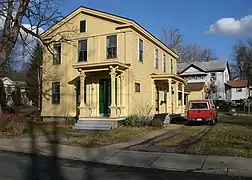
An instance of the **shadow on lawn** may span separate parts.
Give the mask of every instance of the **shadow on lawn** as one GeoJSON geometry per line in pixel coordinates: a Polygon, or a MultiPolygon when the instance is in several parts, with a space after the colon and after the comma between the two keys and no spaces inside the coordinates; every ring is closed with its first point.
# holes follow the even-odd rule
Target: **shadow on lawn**
{"type": "MultiPolygon", "coordinates": [[[[167,171],[140,168],[124,167],[120,166],[106,165],[95,163],[90,163],[81,161],[71,160],[66,160],[69,165],[75,168],[79,166],[78,172],[82,175],[80,176],[74,173],[69,176],[73,177],[67,179],[71,180],[79,179],[84,180],[93,180],[100,179],[104,180],[123,179],[138,179],[144,180],[155,179],[159,180],[164,179],[172,179],[176,178],[181,179],[207,179],[205,180],[216,179],[214,180],[237,179],[223,175],[212,175],[200,173],[185,172],[167,171]]],[[[28,125],[30,140],[30,146],[29,161],[28,165],[24,164],[20,166],[27,166],[23,177],[19,178],[26,180],[41,180],[39,179],[48,180],[67,180],[62,165],[63,160],[59,158],[59,132],[57,126],[53,126],[53,130],[50,134],[42,125],[41,130],[44,134],[48,142],[50,142],[50,150],[49,148],[50,155],[45,157],[40,154],[38,146],[39,141],[36,136],[35,131],[35,124],[33,120],[33,116],[35,112],[26,113],[26,117],[28,120],[28,125]]],[[[123,162],[123,159],[119,159],[119,161],[123,162]]],[[[136,161],[133,158],[132,161],[136,161]]]]}
{"type": "Polygon", "coordinates": [[[218,122],[222,123],[231,124],[237,125],[244,126],[251,128],[252,128],[252,116],[234,116],[222,115],[218,118],[218,122]]]}

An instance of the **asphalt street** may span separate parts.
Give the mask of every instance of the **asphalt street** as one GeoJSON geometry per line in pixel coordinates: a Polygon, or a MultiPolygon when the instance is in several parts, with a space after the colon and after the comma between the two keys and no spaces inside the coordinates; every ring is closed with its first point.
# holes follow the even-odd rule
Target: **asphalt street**
{"type": "Polygon", "coordinates": [[[249,179],[251,178],[232,177],[217,175],[198,173],[186,172],[164,171],[159,170],[118,166],[84,162],[83,161],[58,159],[53,157],[39,156],[35,155],[31,155],[20,153],[16,153],[4,151],[0,151],[0,180],[47,180],[51,179],[68,180],[148,180],[165,180],[170,179],[174,180],[175,178],[179,180],[219,180],[242,179],[249,179]]]}

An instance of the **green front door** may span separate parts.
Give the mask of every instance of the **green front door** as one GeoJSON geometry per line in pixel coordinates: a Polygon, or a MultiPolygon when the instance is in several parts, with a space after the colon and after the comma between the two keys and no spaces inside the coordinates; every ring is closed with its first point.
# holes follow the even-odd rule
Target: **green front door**
{"type": "Polygon", "coordinates": [[[99,82],[99,114],[102,116],[109,116],[110,114],[110,109],[109,107],[111,103],[111,83],[110,79],[100,79],[99,82]]]}

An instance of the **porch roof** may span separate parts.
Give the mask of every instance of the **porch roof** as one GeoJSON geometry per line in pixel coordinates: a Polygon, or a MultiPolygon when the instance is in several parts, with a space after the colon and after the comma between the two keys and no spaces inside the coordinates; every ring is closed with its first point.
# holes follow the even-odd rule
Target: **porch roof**
{"type": "Polygon", "coordinates": [[[110,66],[117,67],[119,68],[116,70],[125,70],[129,68],[130,66],[130,64],[126,64],[119,61],[114,61],[116,60],[111,61],[107,60],[109,61],[95,63],[91,62],[79,62],[75,64],[72,65],[73,68],[77,69],[81,69],[85,71],[86,72],[98,71],[109,70],[110,66]]]}
{"type": "Polygon", "coordinates": [[[152,79],[157,80],[166,80],[170,79],[178,81],[185,84],[187,83],[187,81],[181,77],[173,74],[158,74],[152,73],[151,76],[152,79]]]}

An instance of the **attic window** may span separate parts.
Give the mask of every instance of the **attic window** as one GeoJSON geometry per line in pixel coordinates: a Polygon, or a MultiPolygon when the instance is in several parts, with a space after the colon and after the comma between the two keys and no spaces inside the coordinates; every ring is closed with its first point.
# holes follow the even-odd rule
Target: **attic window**
{"type": "Polygon", "coordinates": [[[86,32],[86,20],[82,20],[81,22],[80,20],[80,32],[86,32]]]}

